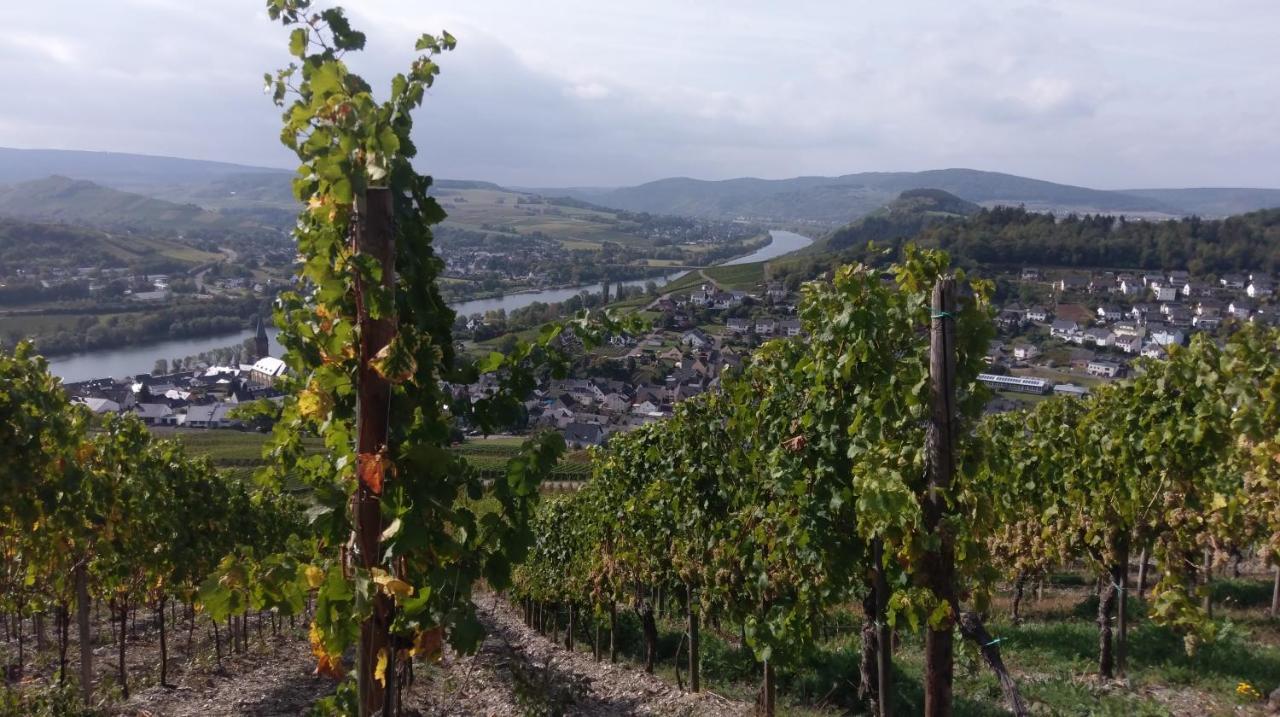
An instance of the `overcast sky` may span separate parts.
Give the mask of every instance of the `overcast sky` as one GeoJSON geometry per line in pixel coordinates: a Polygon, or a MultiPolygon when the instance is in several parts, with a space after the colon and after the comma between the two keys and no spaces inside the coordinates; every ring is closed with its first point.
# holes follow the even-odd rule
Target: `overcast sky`
{"type": "MultiPolygon", "coordinates": [[[[351,62],[377,87],[412,59],[417,34],[447,28],[460,40],[416,122],[422,170],[440,177],[481,179],[526,186],[631,184],[674,175],[712,179],[971,166],[1102,188],[1150,186],[1280,186],[1280,3],[1276,0],[1065,0],[1022,2],[1014,0],[643,0],[348,0],[348,13],[369,38],[367,50],[351,62]]],[[[291,156],[278,143],[279,113],[261,91],[261,73],[287,63],[286,30],[267,22],[262,0],[40,0],[0,0],[0,73],[6,84],[0,108],[0,146],[114,150],[292,167],[291,156]]]]}

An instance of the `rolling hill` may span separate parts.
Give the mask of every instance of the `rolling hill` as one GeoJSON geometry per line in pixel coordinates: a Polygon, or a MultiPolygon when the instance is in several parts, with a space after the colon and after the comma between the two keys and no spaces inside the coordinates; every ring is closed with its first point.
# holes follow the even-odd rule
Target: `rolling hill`
{"type": "Polygon", "coordinates": [[[1206,217],[1220,217],[1251,212],[1259,209],[1280,207],[1280,189],[1248,188],[1190,188],[1186,189],[1142,189],[1122,190],[1125,194],[1144,197],[1181,208],[1186,212],[1206,217]]]}
{"type": "Polygon", "coordinates": [[[53,176],[8,186],[0,186],[0,215],[41,222],[62,222],[98,227],[131,229],[148,231],[161,230],[182,232],[190,230],[250,228],[257,223],[252,219],[208,210],[196,204],[180,204],[107,187],[89,181],[57,176],[53,176]]]}
{"type": "MultiPolygon", "coordinates": [[[[545,189],[518,189],[513,191],[577,199],[610,209],[720,219],[748,219],[841,226],[894,200],[902,191],[931,187],[981,205],[1021,205],[1033,210],[1060,213],[1117,213],[1152,218],[1198,215],[1213,218],[1280,205],[1280,189],[1218,188],[1099,190],[1001,173],[968,169],[942,169],[917,172],[866,172],[833,177],[807,176],[784,179],[743,178],[713,181],[671,177],[631,187],[576,187],[545,189]]],[[[182,205],[191,204],[279,226],[297,209],[290,190],[291,170],[217,162],[120,153],[0,148],[0,184],[26,182],[59,175],[182,205]]],[[[435,186],[442,190],[504,190],[489,182],[439,179],[435,186]]]]}
{"type": "Polygon", "coordinates": [[[881,243],[902,237],[915,236],[926,227],[939,221],[963,219],[980,211],[980,205],[962,199],[942,190],[928,189],[915,189],[902,192],[896,199],[883,207],[835,231],[809,248],[812,252],[827,251],[837,252],[849,248],[860,248],[871,242],[881,243]]]}
{"type": "Polygon", "coordinates": [[[222,255],[201,250],[182,242],[158,237],[111,233],[101,230],[69,225],[32,222],[0,216],[0,274],[11,274],[15,269],[52,268],[70,269],[99,266],[133,267],[146,271],[163,271],[179,268],[188,268],[220,259],[222,255]]]}
{"type": "MultiPolygon", "coordinates": [[[[935,188],[979,204],[1015,204],[1041,210],[1087,212],[1118,212],[1170,216],[1188,213],[1180,207],[1156,198],[1054,183],[1007,174],[966,169],[945,169],[919,172],[871,172],[832,177],[802,177],[778,180],[747,178],[716,181],[674,178],[603,192],[576,192],[579,197],[601,205],[630,210],[721,218],[738,217],[784,221],[807,221],[841,224],[862,216],[894,199],[900,192],[917,188],[935,188]]],[[[549,195],[556,190],[542,190],[549,195]]]]}

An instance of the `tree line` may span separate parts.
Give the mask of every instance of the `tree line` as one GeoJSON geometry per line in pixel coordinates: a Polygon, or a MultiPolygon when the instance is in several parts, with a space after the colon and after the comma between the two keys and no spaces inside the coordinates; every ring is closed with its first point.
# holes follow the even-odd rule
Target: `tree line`
{"type": "MultiPolygon", "coordinates": [[[[968,217],[928,217],[909,212],[870,217],[833,232],[827,243],[841,261],[875,261],[881,252],[867,249],[870,242],[894,255],[908,241],[920,246],[946,250],[960,266],[1051,266],[1087,268],[1184,269],[1198,276],[1259,272],[1274,274],[1280,267],[1280,209],[1268,209],[1222,219],[1187,218],[1156,221],[1135,220],[1109,214],[1056,216],[1021,207],[984,208],[968,217]]],[[[811,260],[801,278],[822,272],[821,260],[811,260]]]]}

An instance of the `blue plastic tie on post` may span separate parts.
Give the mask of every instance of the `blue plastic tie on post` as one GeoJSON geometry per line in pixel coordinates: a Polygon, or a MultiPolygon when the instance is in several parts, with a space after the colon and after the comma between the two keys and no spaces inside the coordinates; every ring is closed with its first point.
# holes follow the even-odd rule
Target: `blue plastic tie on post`
{"type": "Polygon", "coordinates": [[[995,638],[983,646],[988,647],[993,646],[1001,642],[1002,642],[1003,638],[995,638]]]}
{"type": "Polygon", "coordinates": [[[933,312],[930,317],[934,319],[943,318],[955,318],[950,312],[940,311],[942,312],[933,312]]]}

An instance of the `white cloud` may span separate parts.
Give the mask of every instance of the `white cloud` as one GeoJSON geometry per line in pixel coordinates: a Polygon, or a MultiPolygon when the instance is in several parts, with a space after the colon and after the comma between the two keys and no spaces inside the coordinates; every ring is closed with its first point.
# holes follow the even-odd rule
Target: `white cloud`
{"type": "Polygon", "coordinates": [[[51,60],[60,65],[73,66],[78,63],[79,55],[74,43],[67,38],[49,34],[11,31],[0,33],[0,44],[8,45],[11,52],[16,50],[18,54],[27,54],[39,59],[51,60]]]}
{"type": "MultiPolygon", "coordinates": [[[[515,0],[421,4],[410,0],[349,4],[354,24],[369,34],[369,50],[351,60],[377,86],[411,59],[414,37],[446,27],[459,37],[459,49],[441,59],[443,73],[420,115],[418,139],[423,167],[436,174],[532,185],[629,183],[666,176],[779,176],[970,165],[1098,186],[1241,184],[1280,185],[1280,83],[1273,82],[1280,49],[1269,35],[1280,21],[1280,5],[1268,0],[1224,0],[1211,6],[1192,0],[1166,0],[1157,12],[1137,0],[915,2],[892,4],[861,0],[794,0],[785,7],[761,0],[655,0],[639,5],[580,0],[548,0],[535,8],[515,0]]],[[[144,151],[290,166],[291,159],[276,142],[278,113],[260,93],[261,72],[287,62],[283,29],[268,23],[258,0],[230,0],[200,7],[176,0],[132,0],[119,4],[53,0],[16,5],[0,33],[19,40],[0,45],[0,68],[19,100],[0,110],[0,144],[144,151]]]]}

